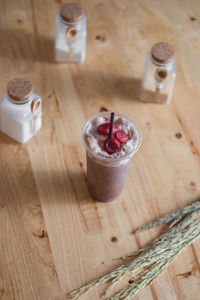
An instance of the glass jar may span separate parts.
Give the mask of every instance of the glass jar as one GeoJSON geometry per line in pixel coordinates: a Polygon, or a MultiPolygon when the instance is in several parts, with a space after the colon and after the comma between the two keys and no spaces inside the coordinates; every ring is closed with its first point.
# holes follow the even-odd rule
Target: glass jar
{"type": "Polygon", "coordinates": [[[55,36],[55,46],[54,44],[55,52],[55,61],[60,62],[77,63],[85,61],[86,43],[87,32],[86,23],[86,17],[83,12],[81,7],[76,3],[67,3],[62,6],[60,12],[56,15],[55,36]]]}
{"type": "Polygon", "coordinates": [[[159,103],[161,104],[170,103],[176,75],[176,59],[174,50],[172,46],[167,43],[162,42],[156,44],[152,47],[151,51],[147,53],[145,58],[144,69],[141,86],[140,93],[140,100],[147,102],[159,103]]]}
{"type": "Polygon", "coordinates": [[[42,125],[42,106],[41,99],[33,90],[32,84],[28,80],[21,78],[17,78],[12,80],[8,83],[6,94],[0,101],[0,131],[7,135],[16,141],[20,143],[25,143],[31,138],[35,135],[42,125]]]}

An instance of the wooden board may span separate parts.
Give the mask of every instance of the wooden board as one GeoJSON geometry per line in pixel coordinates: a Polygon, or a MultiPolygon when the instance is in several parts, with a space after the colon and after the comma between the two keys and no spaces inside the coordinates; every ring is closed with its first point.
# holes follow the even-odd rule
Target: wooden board
{"type": "MultiPolygon", "coordinates": [[[[94,0],[80,1],[88,18],[88,31],[87,58],[85,63],[73,65],[55,64],[53,60],[54,18],[63,1],[59,0],[13,0],[6,1],[0,0],[0,72],[1,76],[0,95],[4,95],[7,82],[12,78],[20,76],[26,77],[33,83],[35,90],[43,98],[43,128],[34,139],[25,145],[20,145],[0,133],[0,298],[4,300],[17,299],[66,299],[65,294],[81,285],[106,273],[119,265],[120,261],[115,259],[144,245],[159,233],[159,228],[135,236],[131,234],[132,230],[139,226],[196,200],[200,195],[200,140],[199,136],[200,120],[199,116],[200,108],[200,35],[200,2],[196,0],[189,1],[168,1],[94,0]],[[80,137],[82,125],[89,116],[100,111],[102,107],[129,114],[134,118],[142,129],[143,141],[141,148],[134,158],[124,191],[119,200],[108,204],[97,203],[89,197],[85,180],[85,153],[80,137]],[[138,102],[138,92],[143,66],[144,55],[156,41],[168,41],[174,45],[178,59],[177,78],[171,105],[155,105],[138,102]],[[116,242],[111,241],[113,236],[118,237],[116,242]]],[[[155,282],[136,296],[137,300],[151,300],[200,299],[200,241],[197,241],[183,252],[155,282]]],[[[101,290],[97,289],[84,298],[89,300],[100,299],[101,290]]]]}

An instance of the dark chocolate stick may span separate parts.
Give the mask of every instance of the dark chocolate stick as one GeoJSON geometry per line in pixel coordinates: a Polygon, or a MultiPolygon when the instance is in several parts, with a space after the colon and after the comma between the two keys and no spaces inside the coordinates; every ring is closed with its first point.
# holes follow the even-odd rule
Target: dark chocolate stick
{"type": "Polygon", "coordinates": [[[110,117],[110,121],[109,134],[109,136],[108,134],[109,138],[112,138],[113,134],[113,128],[114,116],[114,112],[112,112],[110,117]]]}

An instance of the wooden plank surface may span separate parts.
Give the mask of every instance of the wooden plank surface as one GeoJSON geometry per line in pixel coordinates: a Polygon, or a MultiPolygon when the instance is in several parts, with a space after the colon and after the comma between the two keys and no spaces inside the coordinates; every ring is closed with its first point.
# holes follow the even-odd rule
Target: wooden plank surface
{"type": "MultiPolygon", "coordinates": [[[[85,63],[76,65],[55,64],[53,60],[54,18],[63,1],[43,0],[0,0],[0,72],[1,76],[0,93],[3,97],[7,83],[11,78],[22,76],[30,80],[43,100],[43,128],[35,138],[25,145],[20,145],[0,133],[0,298],[4,300],[11,299],[66,299],[65,294],[81,285],[106,273],[121,263],[116,258],[129,253],[144,245],[159,233],[159,228],[134,236],[130,234],[133,229],[164,214],[196,200],[200,195],[200,140],[199,136],[200,120],[199,116],[200,108],[200,55],[200,2],[196,0],[167,1],[95,0],[80,1],[88,18],[87,58],[85,63]],[[94,202],[89,196],[85,180],[85,155],[80,136],[83,123],[91,115],[100,111],[102,107],[129,114],[134,118],[142,129],[143,141],[140,151],[135,156],[131,166],[125,189],[119,200],[108,204],[94,202]],[[178,60],[177,77],[171,105],[155,105],[138,102],[138,90],[143,67],[144,55],[156,41],[168,41],[174,45],[178,60]],[[111,241],[113,236],[118,237],[116,242],[111,241]]],[[[138,300],[151,300],[200,299],[200,240],[185,250],[153,284],[145,289],[134,298],[138,300]],[[188,271],[192,272],[190,276],[185,275],[188,271]]],[[[101,290],[97,289],[84,298],[89,300],[100,299],[101,290]]]]}

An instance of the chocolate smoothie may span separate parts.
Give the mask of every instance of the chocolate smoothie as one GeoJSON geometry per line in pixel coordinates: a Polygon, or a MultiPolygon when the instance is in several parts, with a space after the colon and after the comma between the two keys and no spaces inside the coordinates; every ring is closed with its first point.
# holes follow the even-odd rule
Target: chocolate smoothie
{"type": "Polygon", "coordinates": [[[87,121],[83,129],[82,136],[84,144],[86,148],[87,166],[87,180],[89,192],[94,199],[103,202],[108,202],[117,198],[120,194],[124,186],[131,160],[133,156],[139,148],[141,141],[141,134],[140,130],[133,120],[127,116],[122,114],[116,113],[114,118],[113,135],[114,146],[110,144],[106,145],[106,141],[108,140],[108,135],[110,116],[110,112],[103,112],[94,116],[87,121]]]}

